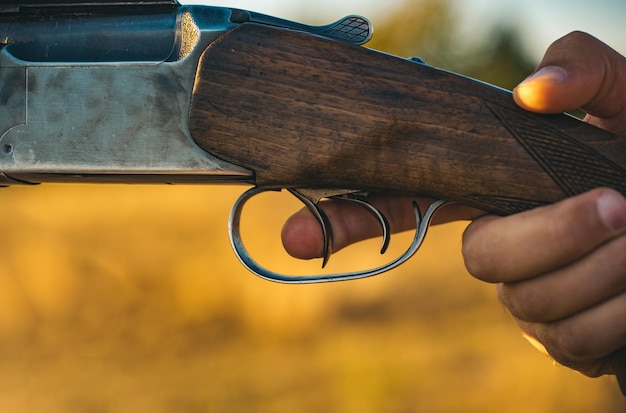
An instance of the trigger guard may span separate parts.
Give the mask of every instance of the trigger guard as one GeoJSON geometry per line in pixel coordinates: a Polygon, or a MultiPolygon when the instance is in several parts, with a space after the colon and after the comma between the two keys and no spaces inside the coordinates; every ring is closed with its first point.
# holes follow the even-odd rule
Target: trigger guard
{"type": "Polygon", "coordinates": [[[253,187],[245,192],[237,199],[230,212],[228,223],[228,230],[231,246],[235,254],[244,267],[257,276],[269,281],[290,284],[302,284],[354,280],[374,276],[392,270],[407,261],[417,252],[425,238],[432,217],[437,210],[447,202],[439,200],[432,203],[422,216],[416,202],[413,202],[413,208],[415,213],[417,225],[415,235],[411,244],[405,252],[397,258],[387,264],[369,270],[352,272],[299,276],[292,276],[274,272],[265,268],[256,262],[247,251],[241,238],[240,227],[241,213],[246,202],[252,197],[261,193],[276,190],[257,187],[253,187]]]}

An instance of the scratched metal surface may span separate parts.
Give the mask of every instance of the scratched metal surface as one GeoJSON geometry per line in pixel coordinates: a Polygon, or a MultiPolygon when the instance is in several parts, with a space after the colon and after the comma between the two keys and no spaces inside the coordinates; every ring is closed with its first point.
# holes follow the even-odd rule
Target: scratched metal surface
{"type": "MultiPolygon", "coordinates": [[[[187,123],[198,58],[208,43],[232,25],[227,8],[190,8],[180,11],[190,15],[196,10],[199,32],[196,47],[181,59],[145,61],[141,56],[135,61],[105,61],[106,56],[95,56],[93,61],[75,61],[72,55],[48,54],[46,46],[34,53],[33,48],[12,43],[0,50],[0,75],[5,81],[0,94],[15,110],[0,112],[0,168],[7,176],[26,181],[69,181],[90,176],[96,181],[120,181],[115,175],[138,175],[141,183],[149,176],[168,175],[171,182],[180,182],[221,179],[227,176],[250,176],[246,171],[216,159],[197,146],[190,135],[187,123]]],[[[177,57],[174,32],[175,28],[172,23],[172,36],[163,59],[173,54],[177,57]]],[[[74,35],[67,37],[65,28],[60,35],[62,41],[70,41],[74,35]]],[[[131,32],[131,39],[139,41],[139,48],[147,39],[133,39],[131,32]]],[[[78,44],[74,54],[83,56],[78,44]]],[[[78,28],[79,35],[86,28],[78,28]]]]}

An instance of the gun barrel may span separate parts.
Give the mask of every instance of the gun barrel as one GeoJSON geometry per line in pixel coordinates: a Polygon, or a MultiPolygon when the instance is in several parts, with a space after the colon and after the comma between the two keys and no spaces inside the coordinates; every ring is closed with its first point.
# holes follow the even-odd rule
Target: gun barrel
{"type": "Polygon", "coordinates": [[[0,43],[5,45],[14,57],[29,62],[94,62],[163,61],[169,59],[176,47],[177,35],[177,22],[181,8],[167,7],[160,5],[153,5],[145,8],[101,5],[83,13],[77,5],[71,6],[47,5],[36,7],[21,6],[17,12],[0,12],[0,43]]]}
{"type": "Polygon", "coordinates": [[[76,10],[88,8],[91,11],[98,8],[111,7],[154,7],[158,6],[165,7],[175,7],[180,4],[175,0],[29,0],[16,2],[6,1],[0,5],[0,13],[15,13],[48,10],[61,9],[59,8],[76,10]]]}

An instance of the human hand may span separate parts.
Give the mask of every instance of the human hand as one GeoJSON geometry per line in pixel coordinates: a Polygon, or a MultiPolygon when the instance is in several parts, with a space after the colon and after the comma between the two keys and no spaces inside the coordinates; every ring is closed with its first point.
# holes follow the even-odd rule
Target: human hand
{"type": "MultiPolygon", "coordinates": [[[[626,323],[622,322],[626,311],[626,271],[621,271],[623,264],[625,205],[620,195],[611,190],[597,190],[547,207],[504,218],[488,217],[475,221],[468,229],[464,237],[464,258],[471,273],[480,279],[501,284],[499,290],[503,301],[528,336],[533,337],[559,362],[591,376],[616,372],[608,357],[610,353],[626,345],[626,323]],[[504,236],[509,242],[500,244],[504,236]]],[[[515,89],[514,97],[519,106],[528,110],[543,113],[561,112],[581,108],[587,112],[586,121],[622,136],[626,136],[626,65],[624,58],[593,37],[582,33],[573,33],[552,44],[533,76],[515,89]]],[[[378,235],[379,227],[363,209],[348,204],[329,202],[323,205],[332,223],[335,236],[335,251],[359,240],[378,235]]],[[[304,210],[291,217],[283,229],[283,242],[287,251],[299,258],[320,257],[322,249],[321,232],[315,219],[304,210]]],[[[393,232],[414,227],[413,213],[406,198],[377,196],[372,201],[389,219],[393,232]]],[[[435,216],[435,222],[478,218],[482,212],[457,205],[449,205],[435,216]]],[[[430,200],[420,199],[419,204],[426,204],[430,200]]]]}
{"type": "MultiPolygon", "coordinates": [[[[475,220],[464,233],[463,252],[466,265],[470,273],[481,280],[499,283],[499,297],[527,336],[542,347],[558,362],[593,377],[605,374],[617,374],[625,365],[612,362],[611,354],[626,346],[626,200],[617,192],[607,189],[598,189],[553,205],[502,218],[490,216],[475,220]]],[[[544,113],[555,113],[581,108],[587,113],[586,121],[626,138],[626,59],[596,39],[583,33],[575,32],[553,43],[535,72],[513,92],[517,104],[528,110],[544,113]]]]}
{"type": "MultiPolygon", "coordinates": [[[[333,235],[333,253],[355,242],[382,235],[380,225],[367,210],[362,207],[352,203],[328,200],[320,203],[331,224],[333,235]]],[[[320,224],[307,209],[303,208],[290,217],[283,227],[281,234],[284,248],[291,256],[301,259],[309,259],[322,257],[323,251],[323,236],[320,224]]],[[[393,196],[378,194],[371,194],[368,198],[368,202],[381,212],[389,221],[391,233],[399,232],[415,228],[416,222],[415,213],[412,206],[413,199],[417,202],[422,212],[435,200],[426,198],[417,198],[409,196],[393,196]]],[[[442,207],[433,217],[432,224],[437,224],[457,220],[469,220],[485,214],[484,212],[458,204],[449,204],[442,207]]]]}

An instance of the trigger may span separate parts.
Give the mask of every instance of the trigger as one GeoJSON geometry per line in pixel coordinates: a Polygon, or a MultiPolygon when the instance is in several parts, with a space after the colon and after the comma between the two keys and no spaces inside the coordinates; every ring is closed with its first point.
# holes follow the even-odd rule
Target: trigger
{"type": "Polygon", "coordinates": [[[355,190],[340,189],[336,190],[298,188],[300,189],[291,188],[286,189],[304,204],[307,208],[315,217],[321,228],[323,236],[322,269],[325,267],[333,251],[333,235],[332,226],[326,214],[319,206],[320,200],[324,198],[331,199],[340,199],[344,196],[357,194],[359,192],[355,190]]]}
{"type": "Polygon", "coordinates": [[[325,267],[332,253],[333,238],[332,227],[328,218],[322,209],[318,206],[319,200],[307,194],[303,191],[295,189],[286,189],[292,194],[301,201],[314,216],[320,225],[323,236],[322,268],[325,267]]]}
{"type": "MultiPolygon", "coordinates": [[[[412,203],[417,228],[413,240],[408,248],[403,254],[386,264],[369,270],[329,274],[297,276],[283,274],[271,271],[258,264],[250,255],[244,245],[241,235],[240,224],[242,211],[246,202],[251,198],[260,193],[273,190],[267,188],[253,187],[242,194],[236,201],[231,210],[228,222],[228,231],[231,245],[239,261],[251,272],[267,280],[284,283],[310,283],[360,279],[373,276],[394,269],[411,258],[422,244],[432,217],[441,206],[445,205],[444,201],[434,201],[422,216],[416,202],[412,203]]],[[[305,193],[310,190],[304,190],[305,194],[298,190],[290,190],[297,198],[302,200],[316,215],[324,230],[325,238],[325,261],[326,263],[332,250],[332,231],[326,216],[317,205],[320,199],[305,193]]],[[[341,191],[330,191],[335,193],[326,197],[342,196],[341,191]]],[[[343,199],[347,193],[356,191],[343,191],[343,199]]]]}
{"type": "Polygon", "coordinates": [[[389,245],[391,236],[390,225],[384,214],[368,202],[366,194],[362,192],[351,190],[334,190],[312,189],[289,189],[287,190],[302,202],[303,202],[319,223],[323,234],[323,259],[322,268],[325,267],[332,253],[333,237],[332,226],[327,216],[319,206],[319,203],[322,198],[353,203],[363,208],[371,214],[378,222],[382,230],[382,237],[383,239],[380,253],[384,255],[389,245]]]}
{"type": "Polygon", "coordinates": [[[362,193],[350,193],[346,194],[329,197],[331,199],[354,203],[354,204],[358,205],[368,211],[378,222],[382,230],[382,237],[383,239],[380,253],[384,254],[389,246],[391,235],[390,225],[387,219],[383,213],[368,202],[366,195],[362,193]]]}

